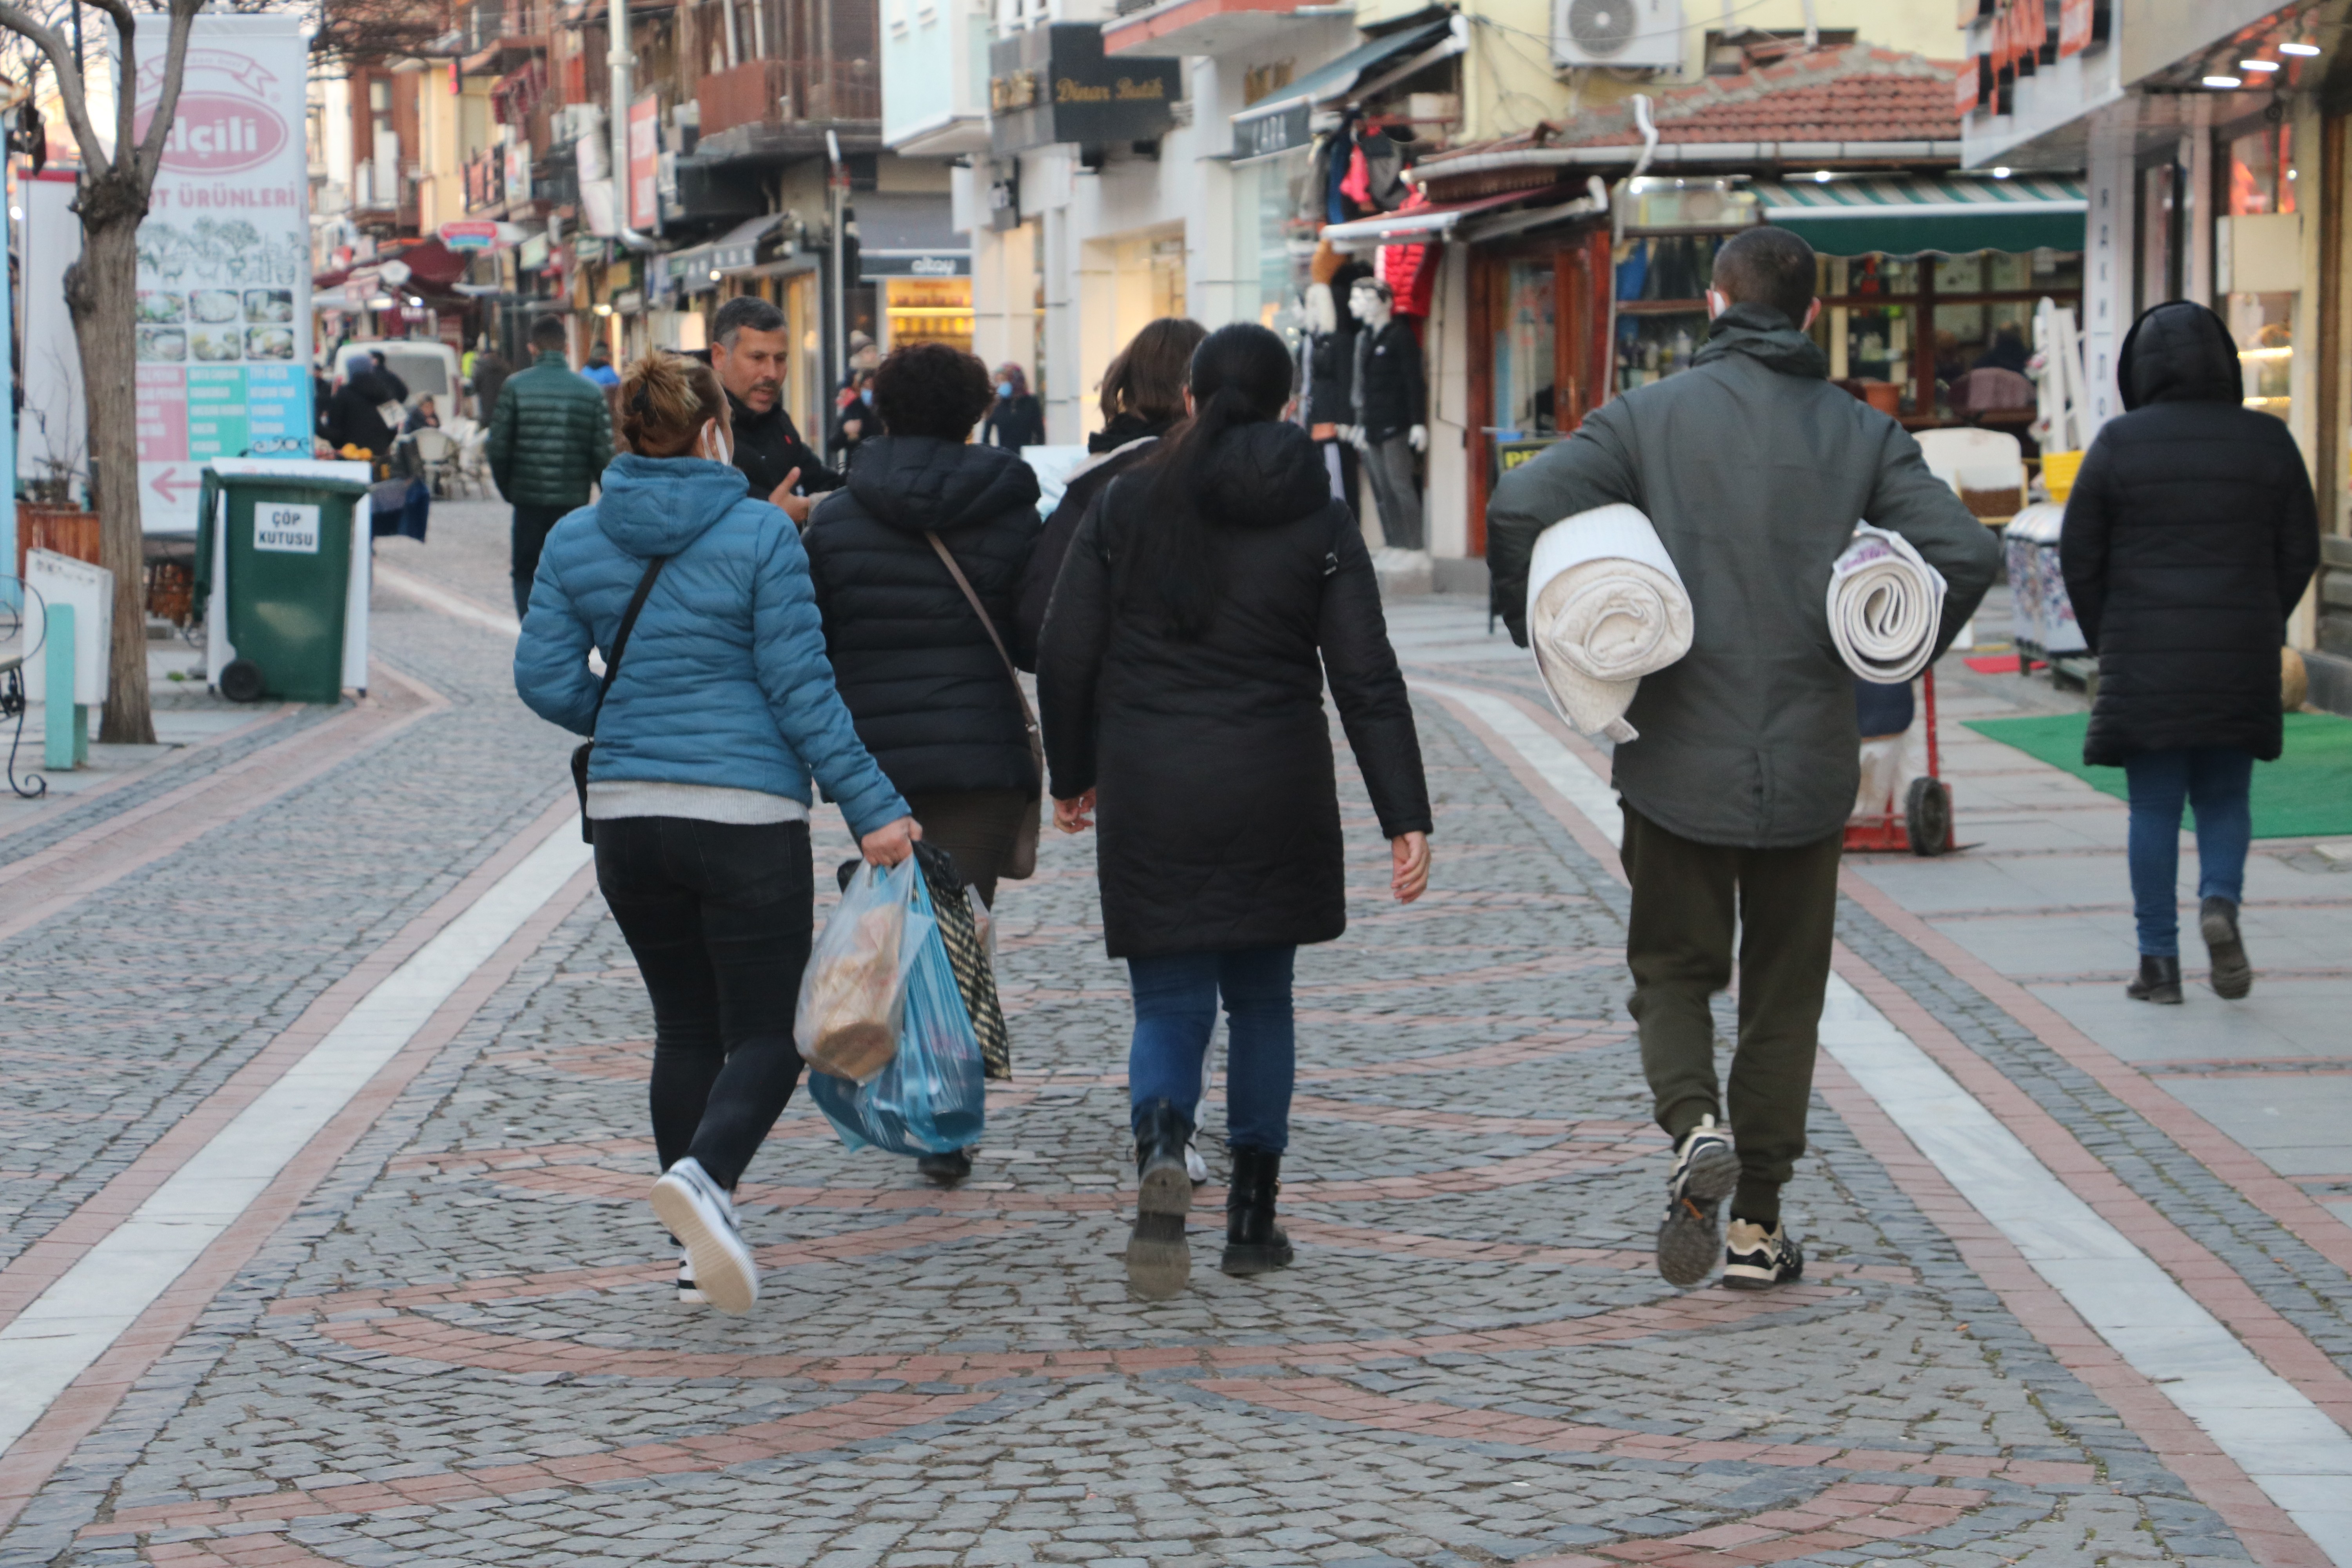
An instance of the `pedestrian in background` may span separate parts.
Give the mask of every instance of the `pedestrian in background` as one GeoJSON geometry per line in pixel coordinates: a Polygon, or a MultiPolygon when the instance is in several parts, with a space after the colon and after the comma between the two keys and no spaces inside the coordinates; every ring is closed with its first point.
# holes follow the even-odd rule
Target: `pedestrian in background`
{"type": "Polygon", "coordinates": [[[611,465],[598,505],[572,511],[548,538],[515,656],[515,687],[536,713],[593,741],[585,789],[599,886],[635,959],[656,1016],[650,1103],[659,1170],[650,1202],[682,1248],[679,1296],[742,1313],[758,1300],[758,1273],[732,1215],[732,1192],[796,1087],[803,1064],[792,1036],[796,1000],[813,935],[812,854],[808,825],[812,774],[840,806],[867,861],[898,864],[919,835],[902,800],[860,742],[835,691],[797,529],[782,511],[748,495],[744,477],[728,463],[728,403],[709,367],[660,353],[635,363],[622,387],[624,455],[611,465]],[[585,659],[598,648],[614,676],[604,688],[585,659]],[[625,646],[615,642],[634,603],[636,612],[625,646]]]}
{"type": "Polygon", "coordinates": [[[590,347],[586,363],[581,374],[600,388],[609,389],[617,387],[621,379],[612,362],[611,352],[606,343],[600,340],[590,347]]]}
{"type": "Polygon", "coordinates": [[[784,510],[798,523],[805,524],[817,494],[839,489],[844,476],[825,466],[806,444],[783,403],[782,386],[789,362],[789,324],[782,310],[767,300],[747,294],[726,300],[712,316],[708,359],[727,392],[734,434],[733,461],[746,475],[753,495],[784,510]]]}
{"type": "Polygon", "coordinates": [[[1411,703],[1384,626],[1371,560],[1307,433],[1279,419],[1291,394],[1292,359],[1278,335],[1246,322],[1211,332],[1192,358],[1187,403],[1193,415],[1104,495],[1077,529],[1052,602],[1038,665],[1056,825],[1070,833],[1099,824],[1098,877],[1108,953],[1128,960],[1136,1020],[1129,1072],[1140,1193],[1126,1267],[1137,1294],[1162,1298],[1183,1288],[1190,1264],[1184,1227],[1192,1191],[1183,1157],[1220,996],[1228,1019],[1228,1141],[1233,1159],[1223,1268],[1246,1275],[1289,1264],[1293,1252],[1275,1213],[1296,1063],[1291,977],[1297,946],[1337,939],[1346,929],[1345,848],[1322,689],[1327,679],[1391,854],[1393,897],[1409,903],[1426,887],[1431,816],[1411,703]]]}
{"type": "Polygon", "coordinates": [[[2210,984],[2223,999],[2243,998],[2254,980],[2238,921],[2252,827],[2249,796],[2253,762],[2275,760],[2283,751],[2281,652],[2286,622],[2316,569],[2319,543],[2314,491],[2297,445],[2281,419],[2244,406],[2241,360],[2223,322],[2206,306],[2184,301],[2158,305],[2139,318],[2120,349],[2116,375],[2126,412],[2100,427],[2067,500],[2059,551],[2068,595],[2100,674],[2084,748],[2084,762],[2126,769],[2130,808],[2127,855],[2140,959],[2127,995],[2163,1005],[2182,1002],[2179,942],[2179,843],[2184,802],[2195,809],[2200,933],[2209,952],[2210,984]]]}
{"type": "Polygon", "coordinates": [[[1060,500],[1048,519],[1024,577],[1016,615],[1024,635],[1034,645],[1042,630],[1051,595],[1070,542],[1088,509],[1112,480],[1150,452],[1151,445],[1184,416],[1183,395],[1192,353],[1208,332],[1201,324],[1185,318],[1160,318],[1145,325],[1104,372],[1099,404],[1105,427],[1088,438],[1089,459],[1068,474],[1060,500]]]}
{"type": "Polygon", "coordinates": [[[320,433],[337,451],[355,447],[379,458],[389,456],[396,435],[382,412],[384,406],[397,405],[404,394],[394,389],[398,379],[381,367],[381,355],[353,363],[343,383],[331,395],[320,433]]]}
{"type": "Polygon", "coordinates": [[[535,363],[506,380],[491,417],[485,455],[499,493],[511,507],[510,574],[517,616],[526,614],[541,553],[551,529],[567,513],[585,504],[612,456],[612,421],[603,392],[569,368],[565,353],[565,329],[562,317],[540,316],[529,333],[535,363]]]}
{"type": "Polygon", "coordinates": [[[1860,789],[1859,741],[1853,675],[1838,656],[1828,622],[1825,588],[1859,519],[1905,537],[1947,582],[1937,653],[1975,610],[1999,566],[1992,535],[1927,468],[1916,442],[1895,422],[1831,384],[1826,356],[1806,333],[1819,310],[1814,251],[1787,228],[1756,227],[1725,243],[1714,263],[1709,337],[1685,372],[1619,397],[1587,417],[1575,435],[1501,479],[1487,515],[1494,607],[1525,647],[1528,576],[1536,538],[1559,521],[1609,503],[1629,503],[1647,515],[1690,595],[1695,643],[1681,661],[1643,678],[1626,718],[1640,736],[1615,747],[1612,779],[1623,804],[1622,862],[1633,889],[1626,944],[1643,1062],[1657,1120],[1676,1147],[1656,1249],[1660,1274],[1678,1288],[1698,1284],[1724,1258],[1727,1285],[1760,1289],[1800,1279],[1803,1255],[1782,1224],[1780,1193],[1801,1152],[1832,950],[1843,832],[1860,789]],[[1731,984],[1735,929],[1738,933],[1738,1037],[1729,1070],[1728,1126],[1715,1063],[1711,997],[1731,984]],[[1718,1215],[1724,1198],[1733,1200],[1727,1242],[1718,1215]]]}
{"type": "MultiPolygon", "coordinates": [[[[1013,614],[1017,587],[1038,534],[1036,476],[1014,455],[968,442],[992,395],[982,362],[943,343],[918,343],[893,352],[874,373],[874,405],[887,433],[869,437],[845,487],[824,498],[813,511],[803,538],[836,685],[866,747],[909,805],[928,844],[949,851],[961,878],[992,908],[999,880],[1010,869],[1025,814],[1033,845],[1041,788],[1026,704],[1013,667],[1030,668],[1034,657],[1013,614]]],[[[933,1181],[950,1185],[971,1173],[966,1151],[920,1156],[918,1168],[933,1181]]]]}
{"type": "Polygon", "coordinates": [[[509,376],[509,367],[503,357],[494,347],[485,347],[477,355],[470,374],[473,400],[473,418],[486,426],[496,407],[499,393],[509,376]]]}
{"type": "Polygon", "coordinates": [[[987,409],[981,439],[987,444],[1016,453],[1026,446],[1044,444],[1045,426],[1039,400],[1028,391],[1024,371],[1020,365],[1008,362],[998,368],[994,399],[987,409]]]}
{"type": "Polygon", "coordinates": [[[862,444],[881,433],[880,421],[874,412],[874,370],[854,372],[849,383],[836,397],[836,405],[827,440],[827,455],[845,474],[862,444]]]}

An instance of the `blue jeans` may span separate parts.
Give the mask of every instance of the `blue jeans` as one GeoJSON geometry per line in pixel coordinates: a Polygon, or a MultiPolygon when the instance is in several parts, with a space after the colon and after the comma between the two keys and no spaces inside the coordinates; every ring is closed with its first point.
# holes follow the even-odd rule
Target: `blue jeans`
{"type": "Polygon", "coordinates": [[[1131,1101],[1139,1123],[1143,1108],[1162,1100],[1189,1114],[1201,1098],[1204,1060],[1221,994],[1229,1023],[1228,1086],[1228,1144],[1277,1153],[1286,1151],[1295,1066],[1292,985],[1295,946],[1284,946],[1129,959],[1136,1023],[1129,1064],[1131,1101]]]}
{"type": "Polygon", "coordinates": [[[2251,840],[2250,789],[2252,757],[2245,750],[2231,748],[2190,748],[2149,752],[2126,761],[2129,802],[2127,857],[2141,954],[2161,957],[2179,956],[2178,886],[2179,839],[2184,802],[2193,806],[2200,865],[2199,899],[2217,896],[2242,902],[2244,868],[2251,840]]]}

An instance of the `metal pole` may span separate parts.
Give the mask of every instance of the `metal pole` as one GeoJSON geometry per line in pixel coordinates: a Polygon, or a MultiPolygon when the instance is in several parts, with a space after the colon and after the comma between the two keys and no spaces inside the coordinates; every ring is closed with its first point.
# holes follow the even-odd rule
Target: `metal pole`
{"type": "Polygon", "coordinates": [[[629,0],[610,0],[608,26],[612,37],[608,58],[610,85],[609,133],[615,237],[628,249],[645,253],[657,248],[654,241],[630,226],[633,183],[630,173],[628,115],[633,63],[627,8],[629,0]]]}
{"type": "Polygon", "coordinates": [[[832,340],[834,374],[837,376],[846,374],[846,291],[843,195],[847,181],[836,132],[829,128],[825,132],[830,168],[831,251],[835,289],[832,340]]]}

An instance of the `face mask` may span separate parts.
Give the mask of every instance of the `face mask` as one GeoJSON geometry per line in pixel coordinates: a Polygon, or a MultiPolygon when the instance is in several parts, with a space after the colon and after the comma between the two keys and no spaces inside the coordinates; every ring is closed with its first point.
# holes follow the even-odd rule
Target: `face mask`
{"type": "Polygon", "coordinates": [[[715,421],[709,421],[704,426],[699,444],[699,454],[706,458],[723,464],[731,464],[731,451],[726,437],[715,421]]]}
{"type": "Polygon", "coordinates": [[[874,395],[872,388],[866,388],[860,390],[859,396],[861,401],[867,405],[872,405],[874,395]]]}
{"type": "Polygon", "coordinates": [[[1013,385],[1008,380],[998,383],[995,390],[999,397],[1009,399],[1013,395],[1013,385]]]}

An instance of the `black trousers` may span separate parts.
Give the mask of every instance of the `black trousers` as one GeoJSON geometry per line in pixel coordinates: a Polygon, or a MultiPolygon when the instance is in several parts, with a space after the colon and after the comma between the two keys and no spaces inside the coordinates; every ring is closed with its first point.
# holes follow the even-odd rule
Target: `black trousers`
{"type": "Polygon", "coordinates": [[[512,507],[511,540],[511,581],[518,619],[527,615],[530,594],[545,541],[555,523],[575,508],[565,506],[545,506],[517,504],[512,507]]]}
{"type": "Polygon", "coordinates": [[[1677,1142],[1706,1114],[1726,1121],[1714,1057],[1714,1026],[1708,1002],[1732,981],[1736,899],[1738,938],[1738,1035],[1728,1079],[1728,1119],[1742,1169],[1731,1213],[1762,1224],[1779,1220],[1779,1193],[1804,1150],[1811,1088],[1832,952],[1843,831],[1816,843],[1785,848],[1754,849],[1695,843],[1651,822],[1625,805],[1622,860],[1633,887],[1627,957],[1636,984],[1629,1007],[1638,1025],[1643,1063],[1660,1126],[1677,1142]]]}
{"type": "Polygon", "coordinates": [[[964,881],[978,890],[983,903],[992,910],[999,879],[1009,865],[1023,815],[1042,809],[1025,792],[1002,789],[916,794],[907,799],[927,843],[948,850],[964,881]]]}
{"type": "Polygon", "coordinates": [[[812,941],[813,891],[809,830],[805,823],[738,826],[668,816],[602,820],[593,825],[598,883],[635,956],[652,1003],[656,1026],[649,1103],[660,1168],[691,1154],[719,1184],[733,1188],[792,1096],[803,1065],[793,1037],[795,1005],[812,941]]]}

